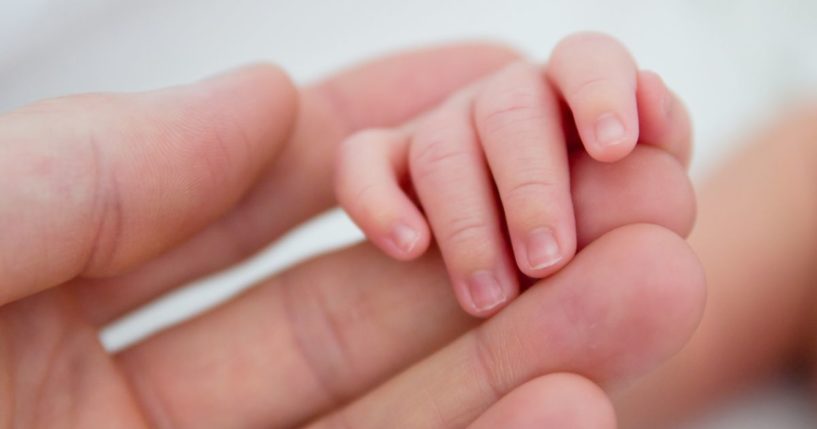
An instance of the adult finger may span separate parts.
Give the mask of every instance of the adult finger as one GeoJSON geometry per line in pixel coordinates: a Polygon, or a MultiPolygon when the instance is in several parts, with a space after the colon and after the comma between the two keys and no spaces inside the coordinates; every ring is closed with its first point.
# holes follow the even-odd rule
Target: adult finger
{"type": "MultiPolygon", "coordinates": [[[[281,274],[222,307],[162,333],[121,353],[119,360],[137,387],[137,392],[148,400],[154,418],[168,420],[178,427],[198,427],[206,422],[216,427],[239,427],[252,424],[289,427],[352,399],[439,348],[476,323],[461,311],[447,284],[445,271],[435,250],[412,264],[394,263],[372,247],[364,246],[316,259],[281,274]]],[[[586,170],[599,164],[594,161],[577,161],[574,185],[583,189],[575,203],[580,243],[599,237],[585,234],[583,226],[601,222],[612,208],[630,215],[616,219],[622,222],[648,222],[684,229],[690,222],[690,184],[677,187],[676,177],[686,177],[682,167],[671,157],[658,149],[639,146],[631,156],[592,175],[586,170]],[[658,211],[637,202],[642,198],[667,207],[658,211]],[[593,196],[603,199],[606,204],[588,205],[593,196]],[[668,162],[649,162],[658,155],[668,162]]],[[[591,229],[588,234],[604,234],[600,229],[591,229]]],[[[621,226],[605,222],[610,229],[621,226]]]]}
{"type": "Polygon", "coordinates": [[[644,373],[679,350],[692,333],[703,311],[704,279],[699,262],[682,238],[661,227],[641,224],[622,227],[606,234],[586,247],[561,271],[530,289],[492,319],[348,405],[308,426],[313,429],[335,427],[339,422],[360,429],[385,427],[396,421],[403,428],[446,428],[463,426],[477,417],[501,397],[533,378],[556,372],[575,372],[603,385],[610,386],[644,373]]]}
{"type": "Polygon", "coordinates": [[[472,429],[493,429],[497,428],[516,429],[543,429],[548,428],[571,429],[616,429],[616,423],[614,411],[609,398],[597,385],[582,377],[572,374],[561,373],[543,376],[522,385],[500,399],[467,428],[472,429]]]}
{"type": "Polygon", "coordinates": [[[119,273],[158,254],[185,239],[225,213],[245,194],[289,134],[296,113],[294,89],[282,71],[272,66],[253,66],[193,85],[134,95],[87,95],[43,101],[0,117],[0,236],[0,305],[80,276],[108,276],[119,273]]]}
{"type": "Polygon", "coordinates": [[[453,91],[519,57],[512,51],[500,46],[477,43],[453,45],[402,53],[372,61],[332,77],[303,91],[300,100],[297,124],[292,136],[254,188],[231,213],[177,248],[126,276],[115,278],[116,287],[111,287],[108,281],[83,281],[74,288],[81,307],[94,322],[102,323],[157,296],[166,290],[225,267],[251,255],[297,224],[332,205],[334,200],[331,183],[335,145],[353,132],[363,128],[397,125],[432,107],[453,91]]]}
{"type": "Polygon", "coordinates": [[[666,151],[648,146],[639,146],[625,159],[613,164],[598,161],[583,153],[572,156],[571,163],[572,198],[574,206],[584,214],[576,216],[578,247],[583,247],[606,232],[620,226],[632,223],[654,223],[664,226],[685,237],[691,232],[696,216],[696,203],[694,191],[679,161],[666,151]]]}

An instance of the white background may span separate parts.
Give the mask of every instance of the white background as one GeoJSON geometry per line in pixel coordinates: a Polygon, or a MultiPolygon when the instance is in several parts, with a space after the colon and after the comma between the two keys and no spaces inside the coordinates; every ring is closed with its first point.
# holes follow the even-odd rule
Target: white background
{"type": "MultiPolygon", "coordinates": [[[[752,130],[751,125],[768,118],[777,107],[817,92],[817,1],[620,1],[548,1],[360,0],[226,1],[184,0],[78,0],[3,0],[0,4],[0,112],[43,97],[86,91],[144,89],[188,81],[240,64],[265,60],[281,64],[300,82],[309,82],[354,61],[392,50],[421,44],[466,39],[493,39],[509,43],[543,60],[557,40],[572,31],[593,29],[608,32],[626,42],[643,67],[658,71],[687,102],[696,127],[696,152],[692,173],[698,180],[752,130]]],[[[202,281],[114,325],[102,335],[110,348],[118,348],[146,333],[235,293],[242,285],[319,250],[357,240],[361,236],[340,213],[332,213],[269,250],[239,270],[202,281]]],[[[699,428],[815,428],[808,399],[791,387],[774,386],[752,395],[699,428]]]]}

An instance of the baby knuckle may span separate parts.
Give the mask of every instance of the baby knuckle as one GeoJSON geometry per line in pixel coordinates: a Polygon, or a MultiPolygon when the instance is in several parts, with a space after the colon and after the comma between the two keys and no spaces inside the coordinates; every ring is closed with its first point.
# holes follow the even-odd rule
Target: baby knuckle
{"type": "Polygon", "coordinates": [[[552,196],[558,193],[559,185],[555,183],[542,178],[534,178],[519,181],[511,185],[505,193],[504,198],[510,203],[520,202],[527,205],[533,199],[552,199],[552,196]]]}
{"type": "Polygon", "coordinates": [[[590,98],[596,94],[603,93],[603,89],[611,84],[608,78],[601,76],[580,81],[564,90],[565,97],[570,100],[582,100],[590,98]]]}
{"type": "Polygon", "coordinates": [[[454,146],[443,140],[432,140],[425,144],[419,146],[413,151],[412,164],[412,171],[415,176],[419,178],[428,178],[440,172],[450,171],[453,165],[457,164],[462,160],[467,157],[467,153],[461,149],[454,146]]]}
{"type": "Polygon", "coordinates": [[[338,149],[339,152],[345,154],[353,154],[367,149],[368,147],[384,140],[387,130],[373,128],[369,128],[354,133],[340,142],[338,149]]]}
{"type": "Polygon", "coordinates": [[[410,149],[410,167],[413,175],[420,179],[429,177],[441,172],[449,171],[459,165],[471,163],[476,149],[476,144],[472,139],[457,135],[445,124],[433,124],[438,127],[427,127],[416,134],[410,149]]]}
{"type": "Polygon", "coordinates": [[[374,208],[378,207],[377,203],[382,195],[389,195],[388,185],[382,182],[367,183],[354,191],[345,191],[343,197],[339,199],[343,207],[347,210],[357,215],[365,213],[378,212],[374,208]]]}
{"type": "Polygon", "coordinates": [[[473,216],[462,216],[451,220],[448,226],[447,231],[444,235],[445,242],[457,247],[484,241],[485,237],[489,235],[489,228],[484,220],[473,216]]]}
{"type": "Polygon", "coordinates": [[[485,101],[478,109],[479,113],[477,117],[479,127],[483,133],[489,135],[502,132],[510,127],[515,127],[525,123],[540,120],[544,114],[542,92],[535,88],[527,87],[507,89],[496,96],[491,97],[491,101],[485,101]]]}

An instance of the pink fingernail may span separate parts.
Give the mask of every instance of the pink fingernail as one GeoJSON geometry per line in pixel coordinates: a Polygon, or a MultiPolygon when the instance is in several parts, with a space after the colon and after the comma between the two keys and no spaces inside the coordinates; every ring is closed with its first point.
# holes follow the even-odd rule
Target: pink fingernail
{"type": "Polygon", "coordinates": [[[414,229],[403,223],[398,223],[392,230],[391,239],[396,248],[408,255],[415,247],[419,239],[419,234],[414,229]]]}
{"type": "Polygon", "coordinates": [[[489,271],[479,271],[470,275],[467,281],[467,286],[472,308],[479,313],[486,312],[504,303],[507,299],[507,294],[495,275],[489,271]]]}
{"type": "Polygon", "coordinates": [[[539,228],[530,232],[527,238],[526,247],[526,251],[529,267],[535,270],[540,270],[555,265],[562,259],[562,254],[556,236],[551,228],[539,228]]]}
{"type": "Polygon", "coordinates": [[[595,123],[595,132],[596,142],[601,146],[612,146],[621,143],[626,135],[626,130],[623,123],[621,121],[615,114],[607,113],[600,116],[595,123]]]}

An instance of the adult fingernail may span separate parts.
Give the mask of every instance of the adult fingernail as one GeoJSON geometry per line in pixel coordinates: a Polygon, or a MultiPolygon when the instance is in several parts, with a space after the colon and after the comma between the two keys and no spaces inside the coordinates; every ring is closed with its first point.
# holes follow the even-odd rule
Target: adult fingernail
{"type": "Polygon", "coordinates": [[[504,303],[507,299],[507,294],[495,275],[489,271],[479,271],[470,275],[467,281],[468,292],[471,301],[472,307],[476,312],[481,313],[488,311],[504,303]]]}
{"type": "Polygon", "coordinates": [[[622,142],[626,135],[626,131],[624,125],[616,115],[612,113],[607,113],[600,116],[595,123],[595,135],[597,144],[601,146],[610,146],[618,144],[622,142]]]}
{"type": "Polygon", "coordinates": [[[546,268],[555,265],[562,259],[562,254],[556,236],[551,228],[538,228],[529,233],[526,244],[526,252],[529,265],[531,269],[538,270],[546,268]]]}
{"type": "Polygon", "coordinates": [[[401,251],[406,254],[410,253],[415,247],[419,238],[419,234],[414,229],[403,223],[398,223],[393,229],[391,235],[391,239],[394,245],[401,251]]]}

